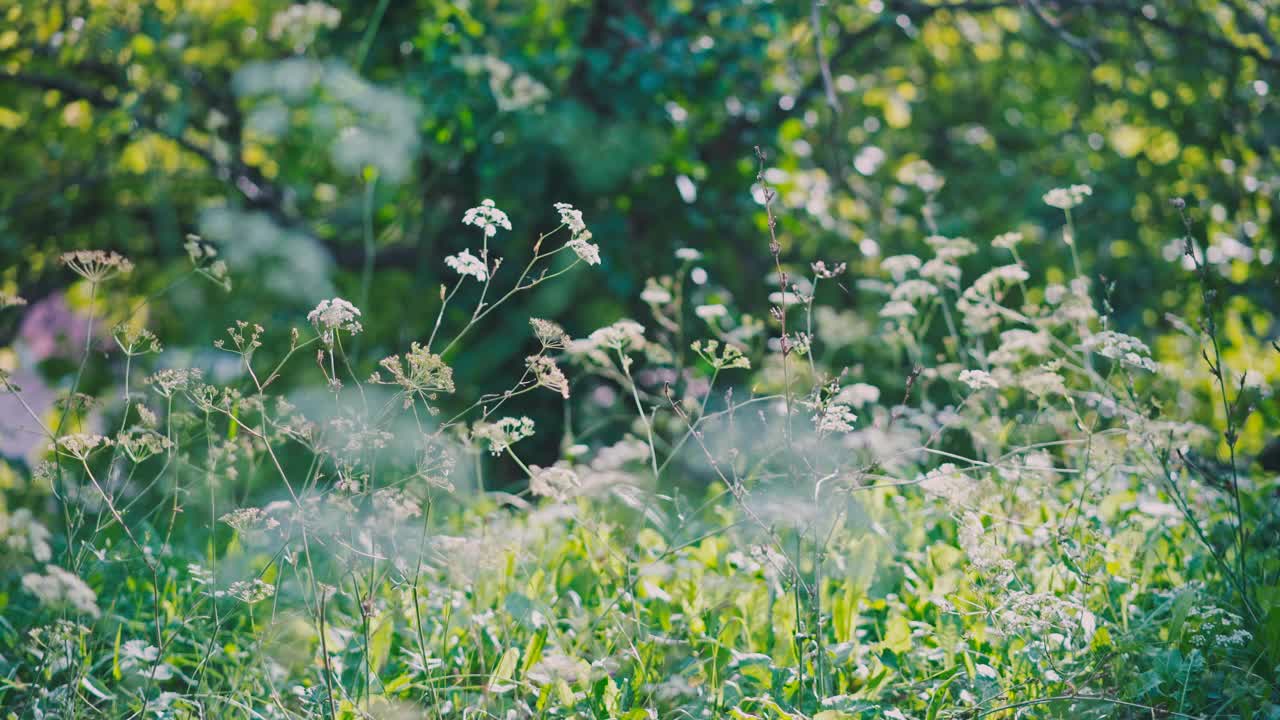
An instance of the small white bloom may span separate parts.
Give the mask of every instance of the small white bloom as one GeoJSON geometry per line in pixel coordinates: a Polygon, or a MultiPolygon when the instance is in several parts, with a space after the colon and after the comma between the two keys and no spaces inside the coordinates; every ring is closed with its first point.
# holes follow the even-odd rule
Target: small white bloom
{"type": "Polygon", "coordinates": [[[577,473],[567,466],[560,465],[544,468],[534,465],[530,467],[531,473],[529,488],[534,495],[561,500],[565,499],[582,486],[581,481],[577,473]]]}
{"type": "Polygon", "coordinates": [[[48,565],[45,570],[45,574],[29,573],[23,576],[22,585],[25,590],[35,596],[43,606],[50,607],[69,606],[79,612],[96,618],[100,616],[96,594],[83,580],[76,575],[58,566],[48,565]]]}
{"type": "Polygon", "coordinates": [[[842,389],[835,397],[836,402],[856,407],[862,407],[868,404],[877,402],[880,397],[880,389],[875,386],[864,383],[856,383],[842,389]]]}
{"type": "Polygon", "coordinates": [[[911,302],[915,302],[935,296],[939,292],[936,286],[925,280],[914,279],[900,282],[891,293],[891,299],[911,302]]]}
{"type": "Polygon", "coordinates": [[[900,282],[905,279],[907,273],[918,269],[922,266],[923,262],[919,257],[912,255],[897,255],[884,258],[879,265],[893,277],[895,281],[900,282]]]}
{"type": "Polygon", "coordinates": [[[924,263],[919,270],[919,275],[923,278],[950,286],[959,281],[962,276],[962,271],[958,266],[943,259],[935,258],[924,263]]]}
{"type": "Polygon", "coordinates": [[[1046,193],[1043,197],[1044,202],[1051,206],[1066,210],[1073,208],[1081,204],[1087,196],[1092,196],[1092,189],[1089,185],[1078,184],[1065,188],[1055,188],[1046,193]]]}
{"type": "Polygon", "coordinates": [[[893,319],[901,319],[917,315],[917,310],[910,302],[896,300],[886,303],[881,309],[879,315],[884,318],[893,319]]]}
{"type": "Polygon", "coordinates": [[[1052,394],[1067,395],[1064,378],[1057,373],[1047,370],[1037,370],[1024,375],[1020,380],[1022,387],[1032,394],[1042,398],[1052,394]]]}
{"type": "Polygon", "coordinates": [[[994,238],[992,242],[992,246],[998,248],[1012,250],[1022,241],[1023,237],[1022,233],[1018,232],[1006,232],[994,238]]]}
{"type": "Polygon", "coordinates": [[[696,261],[702,258],[703,254],[699,251],[693,248],[680,248],[675,251],[675,258],[685,261],[696,261]]]}
{"type": "Polygon", "coordinates": [[[482,229],[487,238],[495,236],[499,228],[510,231],[512,226],[506,213],[498,208],[492,199],[484,199],[480,206],[468,209],[464,215],[463,224],[472,225],[482,229]]]}
{"type": "Polygon", "coordinates": [[[601,262],[598,246],[587,241],[591,234],[588,231],[584,236],[571,239],[566,245],[576,253],[578,257],[589,265],[599,265],[601,262]]]}
{"type": "Polygon", "coordinates": [[[322,300],[307,316],[308,321],[330,338],[333,331],[344,331],[354,334],[360,333],[363,329],[358,319],[361,315],[361,311],[344,299],[336,297],[328,300],[322,300]]]}
{"type": "Polygon", "coordinates": [[[1120,362],[1124,364],[1154,372],[1157,368],[1156,363],[1148,357],[1150,353],[1149,347],[1139,339],[1122,333],[1111,331],[1104,331],[1093,334],[1085,340],[1082,345],[1083,349],[1097,352],[1104,357],[1120,362]]]}
{"type": "Polygon", "coordinates": [[[479,423],[473,428],[472,433],[473,438],[487,441],[492,454],[499,455],[513,444],[534,434],[534,422],[528,417],[515,418],[511,417],[505,417],[495,423],[479,423]]]}
{"type": "Polygon", "coordinates": [[[644,302],[651,305],[662,305],[671,302],[673,299],[671,292],[651,278],[646,282],[646,286],[639,298],[644,302]]]}
{"type": "Polygon", "coordinates": [[[577,237],[585,233],[589,233],[584,222],[581,211],[576,209],[571,205],[567,203],[556,203],[554,206],[560,214],[562,223],[569,228],[573,237],[577,237]]]}
{"type": "Polygon", "coordinates": [[[472,254],[467,249],[457,254],[446,257],[445,264],[463,276],[471,276],[482,283],[488,279],[488,270],[484,262],[472,254]]]}
{"type": "Polygon", "coordinates": [[[60,437],[57,442],[63,451],[82,460],[98,448],[112,445],[111,439],[100,435],[80,433],[75,433],[60,437]]]}
{"type": "Polygon", "coordinates": [[[963,237],[952,238],[939,235],[927,237],[926,242],[933,249],[937,258],[945,260],[952,261],[974,254],[978,249],[975,243],[968,239],[963,237]]]}
{"type": "Polygon", "coordinates": [[[813,420],[817,429],[820,434],[826,434],[838,432],[843,433],[851,432],[857,419],[857,415],[853,413],[849,406],[833,402],[824,407],[814,416],[813,420]]]}
{"type": "Polygon", "coordinates": [[[710,322],[715,319],[727,317],[728,311],[726,307],[722,304],[709,304],[696,306],[694,310],[696,316],[704,320],[710,322]]]}
{"type": "Polygon", "coordinates": [[[635,321],[624,319],[616,322],[611,325],[593,331],[588,338],[590,344],[598,348],[621,350],[631,349],[636,350],[643,348],[645,344],[644,327],[635,321]]]}
{"type": "Polygon", "coordinates": [[[953,463],[945,463],[924,475],[920,482],[921,488],[930,495],[945,500],[953,506],[964,506],[969,504],[977,487],[977,483],[964,473],[959,471],[953,463]]]}
{"type": "Polygon", "coordinates": [[[980,370],[963,370],[959,376],[959,380],[974,390],[980,390],[984,388],[997,389],[999,386],[995,379],[987,372],[980,370]]]}

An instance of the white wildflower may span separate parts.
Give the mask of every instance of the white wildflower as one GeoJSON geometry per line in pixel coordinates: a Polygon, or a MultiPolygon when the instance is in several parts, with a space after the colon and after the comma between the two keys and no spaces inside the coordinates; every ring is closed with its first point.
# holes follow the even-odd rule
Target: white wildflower
{"type": "Polygon", "coordinates": [[[590,233],[588,231],[584,237],[575,237],[565,244],[576,253],[578,257],[589,265],[599,265],[601,262],[598,245],[589,242],[590,233]]]}
{"type": "Polygon", "coordinates": [[[574,239],[584,234],[589,239],[591,234],[587,229],[580,210],[575,209],[573,206],[567,203],[556,203],[554,206],[559,213],[563,224],[568,227],[574,239]]]}
{"type": "Polygon", "coordinates": [[[881,309],[879,313],[880,317],[891,319],[901,319],[917,315],[917,309],[909,302],[897,300],[886,303],[881,309]]]}
{"type": "Polygon", "coordinates": [[[997,389],[999,386],[995,379],[987,372],[980,370],[963,370],[959,376],[959,380],[974,390],[980,390],[986,388],[997,389]]]}
{"type": "Polygon", "coordinates": [[[335,297],[331,299],[323,300],[307,315],[308,321],[312,323],[320,333],[325,344],[332,346],[334,342],[334,334],[338,331],[344,331],[353,334],[359,334],[363,328],[358,319],[361,315],[360,310],[344,299],[335,297]]]}
{"type": "Polygon", "coordinates": [[[958,266],[946,260],[938,258],[933,258],[922,265],[919,270],[919,275],[923,278],[951,287],[961,279],[962,271],[958,266]]]}
{"type": "Polygon", "coordinates": [[[992,246],[998,248],[1012,250],[1023,240],[1023,233],[1014,231],[1016,232],[1006,232],[995,237],[992,241],[992,246]]]}
{"type": "Polygon", "coordinates": [[[564,348],[569,339],[567,334],[561,326],[554,322],[539,318],[530,318],[530,324],[534,331],[535,336],[545,349],[557,349],[564,348]]]}
{"type": "Polygon", "coordinates": [[[118,274],[129,274],[133,268],[133,263],[125,257],[113,251],[89,250],[79,250],[63,253],[59,258],[60,262],[91,283],[100,283],[118,274]]]}
{"type": "Polygon", "coordinates": [[[1154,372],[1157,368],[1156,363],[1150,359],[1150,348],[1140,340],[1129,335],[1113,331],[1103,331],[1094,334],[1085,339],[1082,345],[1083,349],[1096,352],[1106,358],[1119,361],[1124,364],[1154,372]]]}
{"type": "Polygon", "coordinates": [[[710,322],[716,319],[727,317],[728,311],[726,307],[722,304],[708,304],[695,307],[694,312],[698,317],[706,321],[710,322]]]}
{"type": "Polygon", "coordinates": [[[977,488],[977,483],[971,478],[958,470],[953,463],[945,463],[924,475],[920,480],[920,487],[930,495],[945,500],[953,506],[963,506],[970,503],[977,488]]]}
{"type": "Polygon", "coordinates": [[[975,512],[966,512],[960,524],[958,531],[959,544],[971,564],[980,572],[995,572],[998,576],[998,580],[1008,576],[1014,565],[999,546],[985,537],[986,532],[980,517],[975,512]]]}
{"type": "Polygon", "coordinates": [[[128,673],[133,673],[157,681],[167,680],[173,677],[173,668],[166,663],[159,662],[159,649],[143,640],[127,640],[121,644],[119,665],[121,670],[128,673]]]}
{"type": "Polygon", "coordinates": [[[39,562],[48,562],[52,556],[52,549],[50,544],[51,534],[47,527],[38,521],[28,508],[19,508],[11,514],[0,513],[0,546],[10,553],[30,557],[39,562]]]}
{"type": "Polygon", "coordinates": [[[833,402],[820,409],[813,419],[817,430],[820,434],[841,433],[847,433],[853,431],[857,417],[847,405],[833,402]]]}
{"type": "Polygon", "coordinates": [[[472,434],[474,439],[487,441],[491,454],[498,455],[505,451],[513,444],[534,434],[534,421],[527,417],[516,418],[510,417],[505,417],[495,423],[478,423],[473,427],[472,434]]]}
{"type": "Polygon", "coordinates": [[[1044,202],[1049,205],[1060,209],[1068,210],[1081,204],[1086,196],[1092,196],[1092,189],[1089,185],[1077,184],[1066,188],[1055,188],[1046,193],[1043,197],[1044,202]]]}
{"type": "Polygon", "coordinates": [[[644,302],[650,305],[662,305],[670,302],[674,299],[672,293],[665,287],[652,278],[649,278],[646,282],[646,286],[639,298],[644,302]]]}
{"type": "Polygon", "coordinates": [[[1064,378],[1056,372],[1045,370],[1037,370],[1022,376],[1019,381],[1022,387],[1031,393],[1039,397],[1043,397],[1052,394],[1067,395],[1064,378]]]}
{"type": "Polygon", "coordinates": [[[22,578],[23,588],[38,598],[42,606],[54,608],[68,606],[79,612],[96,618],[100,615],[95,592],[76,575],[58,566],[50,565],[45,568],[45,574],[29,573],[22,578]]]}
{"type": "Polygon", "coordinates": [[[881,268],[890,274],[896,282],[900,282],[905,279],[908,272],[919,269],[924,262],[916,255],[897,255],[884,258],[880,263],[881,268]]]}
{"type": "Polygon", "coordinates": [[[534,465],[530,467],[531,475],[529,485],[530,492],[537,496],[563,500],[582,486],[581,480],[576,472],[567,466],[558,464],[551,467],[544,468],[534,465]]]}
{"type": "Polygon", "coordinates": [[[162,369],[144,379],[144,384],[151,385],[162,397],[171,398],[176,392],[183,391],[201,381],[203,377],[203,371],[198,368],[175,368],[173,369],[162,369]]]}
{"type": "Polygon", "coordinates": [[[231,584],[226,591],[217,591],[214,596],[220,598],[229,596],[247,604],[253,604],[274,596],[276,590],[275,586],[258,578],[254,578],[250,581],[238,581],[231,584]]]}
{"type": "Polygon", "coordinates": [[[472,225],[482,229],[486,237],[491,237],[495,236],[499,228],[510,231],[512,226],[506,213],[498,208],[492,199],[484,199],[480,206],[468,209],[464,215],[463,224],[472,225]]]}
{"type": "Polygon", "coordinates": [[[401,488],[383,488],[375,493],[373,499],[374,508],[380,516],[392,518],[395,522],[402,522],[415,517],[420,517],[422,513],[421,506],[417,499],[401,488]]]}
{"type": "Polygon", "coordinates": [[[675,251],[675,257],[678,259],[689,262],[697,261],[703,257],[703,254],[697,249],[684,247],[686,248],[680,248],[675,251]]]}
{"type": "Polygon", "coordinates": [[[1030,277],[1028,272],[1018,264],[1009,264],[1011,265],[998,266],[987,271],[977,278],[965,294],[976,293],[985,296],[991,296],[996,292],[1011,285],[1026,281],[1030,277]]]}
{"type": "Polygon", "coordinates": [[[1045,356],[1049,354],[1052,338],[1048,333],[1041,331],[1033,331],[1020,328],[1015,328],[1001,332],[1001,345],[989,355],[989,361],[998,365],[1008,365],[1016,363],[1025,356],[1045,356]]]}
{"type": "Polygon", "coordinates": [[[878,387],[864,383],[857,383],[841,389],[834,399],[835,402],[861,408],[866,405],[875,403],[879,400],[881,392],[878,387]]]}
{"type": "Polygon", "coordinates": [[[939,291],[936,286],[925,280],[914,279],[900,282],[891,293],[891,299],[897,301],[917,302],[937,295],[939,291]]]}
{"type": "Polygon", "coordinates": [[[616,322],[609,326],[593,331],[588,338],[592,345],[598,348],[620,350],[639,350],[645,346],[644,327],[638,323],[625,319],[616,322]]]}
{"type": "Polygon", "coordinates": [[[975,243],[965,237],[950,238],[939,235],[927,237],[926,242],[934,250],[936,258],[948,261],[953,261],[976,253],[978,249],[975,243]]]}
{"type": "Polygon", "coordinates": [[[481,282],[487,281],[489,274],[485,262],[473,255],[467,249],[445,258],[445,264],[463,276],[471,276],[481,282]]]}
{"type": "Polygon", "coordinates": [[[107,447],[113,443],[110,439],[100,435],[81,433],[75,433],[58,438],[58,446],[66,453],[80,460],[84,460],[95,450],[101,447],[107,447]]]}
{"type": "Polygon", "coordinates": [[[219,519],[241,533],[249,533],[262,532],[273,529],[279,526],[279,521],[270,516],[262,509],[254,507],[238,508],[223,515],[219,519]]]}
{"type": "Polygon", "coordinates": [[[526,364],[529,371],[533,373],[537,384],[558,393],[565,399],[570,398],[569,382],[563,372],[557,365],[553,359],[544,355],[537,355],[526,358],[526,364]]]}

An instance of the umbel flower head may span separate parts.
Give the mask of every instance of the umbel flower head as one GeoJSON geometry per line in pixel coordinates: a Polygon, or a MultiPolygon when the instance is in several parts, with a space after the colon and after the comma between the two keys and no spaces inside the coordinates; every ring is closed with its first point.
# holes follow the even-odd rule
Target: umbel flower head
{"type": "Polygon", "coordinates": [[[465,212],[462,222],[466,225],[472,225],[481,229],[486,237],[491,237],[495,236],[499,228],[510,231],[512,226],[506,213],[498,208],[492,199],[484,199],[480,205],[469,209],[465,212]]]}
{"type": "Polygon", "coordinates": [[[89,250],[78,250],[61,254],[59,259],[61,263],[71,269],[77,274],[93,283],[100,283],[118,274],[127,274],[133,270],[133,263],[123,256],[113,251],[89,250]]]}
{"type": "Polygon", "coordinates": [[[484,262],[466,250],[446,257],[444,263],[463,276],[471,276],[481,282],[487,281],[488,275],[488,270],[484,262]]]}
{"type": "Polygon", "coordinates": [[[91,453],[100,447],[106,447],[112,444],[110,439],[100,435],[81,433],[76,433],[59,437],[57,443],[60,449],[66,453],[80,460],[86,460],[91,453]]]}
{"type": "Polygon", "coordinates": [[[1092,189],[1089,185],[1077,184],[1064,188],[1055,188],[1046,193],[1043,197],[1044,202],[1050,206],[1065,210],[1073,208],[1081,204],[1086,196],[1092,196],[1092,189]]]}
{"type": "Polygon", "coordinates": [[[370,382],[377,384],[392,384],[399,385],[405,393],[404,405],[406,409],[412,404],[414,396],[433,400],[440,393],[452,393],[455,389],[452,370],[439,355],[434,354],[416,342],[412,342],[410,351],[403,356],[393,355],[380,361],[380,366],[391,374],[390,379],[384,379],[379,372],[373,372],[370,382]]]}
{"type": "Polygon", "coordinates": [[[576,253],[578,257],[589,265],[598,265],[601,261],[598,246],[590,242],[592,234],[587,228],[583,219],[581,211],[566,203],[556,203],[555,206],[561,217],[562,224],[569,228],[572,238],[565,244],[576,253]]]}
{"type": "Polygon", "coordinates": [[[333,345],[335,331],[344,331],[354,334],[360,333],[363,328],[358,319],[361,315],[360,310],[347,301],[341,298],[334,298],[322,301],[307,316],[308,321],[312,323],[321,334],[326,345],[333,345]]]}
{"type": "Polygon", "coordinates": [[[534,434],[534,423],[529,417],[505,417],[494,423],[481,422],[474,425],[472,433],[474,439],[487,441],[491,454],[498,455],[505,451],[513,444],[534,434]]]}

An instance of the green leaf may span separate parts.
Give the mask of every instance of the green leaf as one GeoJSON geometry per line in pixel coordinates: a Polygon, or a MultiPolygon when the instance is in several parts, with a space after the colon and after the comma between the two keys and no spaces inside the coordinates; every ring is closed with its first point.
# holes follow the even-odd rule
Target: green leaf
{"type": "Polygon", "coordinates": [[[514,689],[515,685],[511,681],[514,675],[519,657],[519,650],[513,646],[505,651],[491,675],[488,684],[488,691],[496,693],[504,693],[514,689]]]}
{"type": "Polygon", "coordinates": [[[960,668],[957,667],[950,671],[950,675],[946,679],[934,692],[927,710],[925,720],[935,720],[946,702],[948,696],[947,692],[950,686],[959,674],[960,668]]]}
{"type": "Polygon", "coordinates": [[[527,674],[530,668],[538,662],[541,658],[548,630],[547,626],[545,625],[538,629],[530,639],[525,649],[524,655],[524,659],[521,665],[521,671],[522,675],[527,674]]]}
{"type": "Polygon", "coordinates": [[[903,654],[910,650],[912,646],[911,632],[909,624],[905,616],[901,615],[894,615],[886,622],[886,632],[883,646],[896,654],[903,654]]]}

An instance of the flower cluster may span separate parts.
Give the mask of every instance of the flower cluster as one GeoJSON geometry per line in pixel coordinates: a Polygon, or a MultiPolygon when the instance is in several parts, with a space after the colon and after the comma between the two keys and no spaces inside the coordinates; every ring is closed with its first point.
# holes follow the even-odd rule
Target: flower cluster
{"type": "Polygon", "coordinates": [[[569,337],[562,327],[554,322],[539,318],[530,318],[530,324],[536,337],[544,349],[563,349],[569,341],[569,337]]]}
{"type": "Polygon", "coordinates": [[[813,418],[818,434],[847,433],[853,431],[857,417],[848,406],[840,403],[832,402],[820,408],[818,413],[813,418]]]}
{"type": "Polygon", "coordinates": [[[433,354],[417,342],[412,342],[409,351],[402,356],[394,355],[385,358],[378,363],[382,369],[390,373],[390,379],[386,379],[376,370],[370,378],[370,382],[376,384],[399,385],[405,394],[405,409],[412,404],[414,395],[434,400],[437,393],[452,393],[455,389],[452,370],[439,355],[433,354]]]}
{"type": "Polygon", "coordinates": [[[96,618],[101,614],[97,604],[97,595],[80,577],[58,566],[47,565],[44,574],[30,573],[23,576],[22,581],[23,588],[36,597],[43,606],[52,608],[69,607],[76,611],[96,618]]]}
{"type": "Polygon", "coordinates": [[[463,224],[470,225],[480,228],[486,237],[495,237],[499,229],[510,231],[512,226],[507,214],[496,206],[492,199],[484,199],[480,206],[473,207],[464,212],[463,224]]]}
{"type": "Polygon", "coordinates": [[[469,250],[464,250],[459,253],[446,257],[444,263],[464,277],[470,276],[481,282],[485,282],[489,276],[489,271],[486,263],[479,258],[471,254],[469,250]]]}
{"type": "Polygon", "coordinates": [[[307,315],[308,321],[312,323],[320,333],[325,344],[332,347],[335,341],[335,332],[344,331],[354,335],[362,332],[363,328],[359,320],[362,312],[349,302],[341,298],[336,297],[331,299],[323,300],[307,315]]]}
{"type": "Polygon", "coordinates": [[[544,355],[529,356],[526,360],[527,369],[532,372],[538,385],[558,393],[565,399],[569,399],[569,381],[563,372],[557,365],[554,360],[544,355]]]}
{"type": "Polygon", "coordinates": [[[487,442],[491,453],[498,456],[515,443],[532,436],[534,432],[534,423],[529,417],[505,417],[494,423],[481,422],[475,425],[472,430],[472,437],[477,440],[483,440],[487,442]]]}
{"type": "Polygon", "coordinates": [[[546,497],[558,500],[563,500],[582,487],[582,481],[576,472],[572,468],[558,464],[551,467],[544,468],[534,465],[530,467],[530,478],[529,489],[535,496],[546,497]]]}
{"type": "Polygon", "coordinates": [[[597,265],[601,262],[598,246],[590,242],[592,234],[587,228],[583,219],[581,211],[566,203],[556,203],[554,207],[559,212],[562,222],[571,232],[571,238],[566,245],[574,251],[578,257],[589,265],[597,265]]]}
{"type": "Polygon", "coordinates": [[[1158,366],[1150,357],[1150,348],[1142,341],[1129,335],[1113,331],[1101,331],[1086,338],[1081,346],[1086,350],[1096,352],[1104,357],[1114,360],[1126,365],[1154,372],[1158,366]]]}
{"type": "Polygon", "coordinates": [[[953,463],[945,463],[927,473],[920,479],[920,486],[928,495],[945,500],[953,507],[961,507],[969,505],[977,488],[977,483],[965,473],[959,471],[953,463]]]}
{"type": "Polygon", "coordinates": [[[304,4],[295,4],[277,13],[272,17],[268,36],[273,40],[283,40],[296,51],[300,52],[313,42],[320,30],[336,28],[341,20],[341,13],[338,9],[317,0],[313,0],[304,4]]]}
{"type": "Polygon", "coordinates": [[[64,253],[59,257],[60,262],[82,277],[94,283],[99,283],[119,274],[129,274],[133,268],[133,263],[123,256],[113,251],[89,250],[79,250],[64,253]]]}
{"type": "Polygon", "coordinates": [[[1077,184],[1064,188],[1056,188],[1049,191],[1043,196],[1044,203],[1063,210],[1069,210],[1083,203],[1085,198],[1092,195],[1092,189],[1089,185],[1077,184]]]}
{"type": "Polygon", "coordinates": [[[990,374],[985,371],[979,370],[964,370],[959,375],[959,380],[973,390],[990,389],[997,389],[1000,385],[990,374]]]}
{"type": "Polygon", "coordinates": [[[83,461],[96,449],[112,445],[111,439],[100,435],[81,433],[75,433],[59,437],[57,443],[60,449],[70,455],[83,461]]]}

